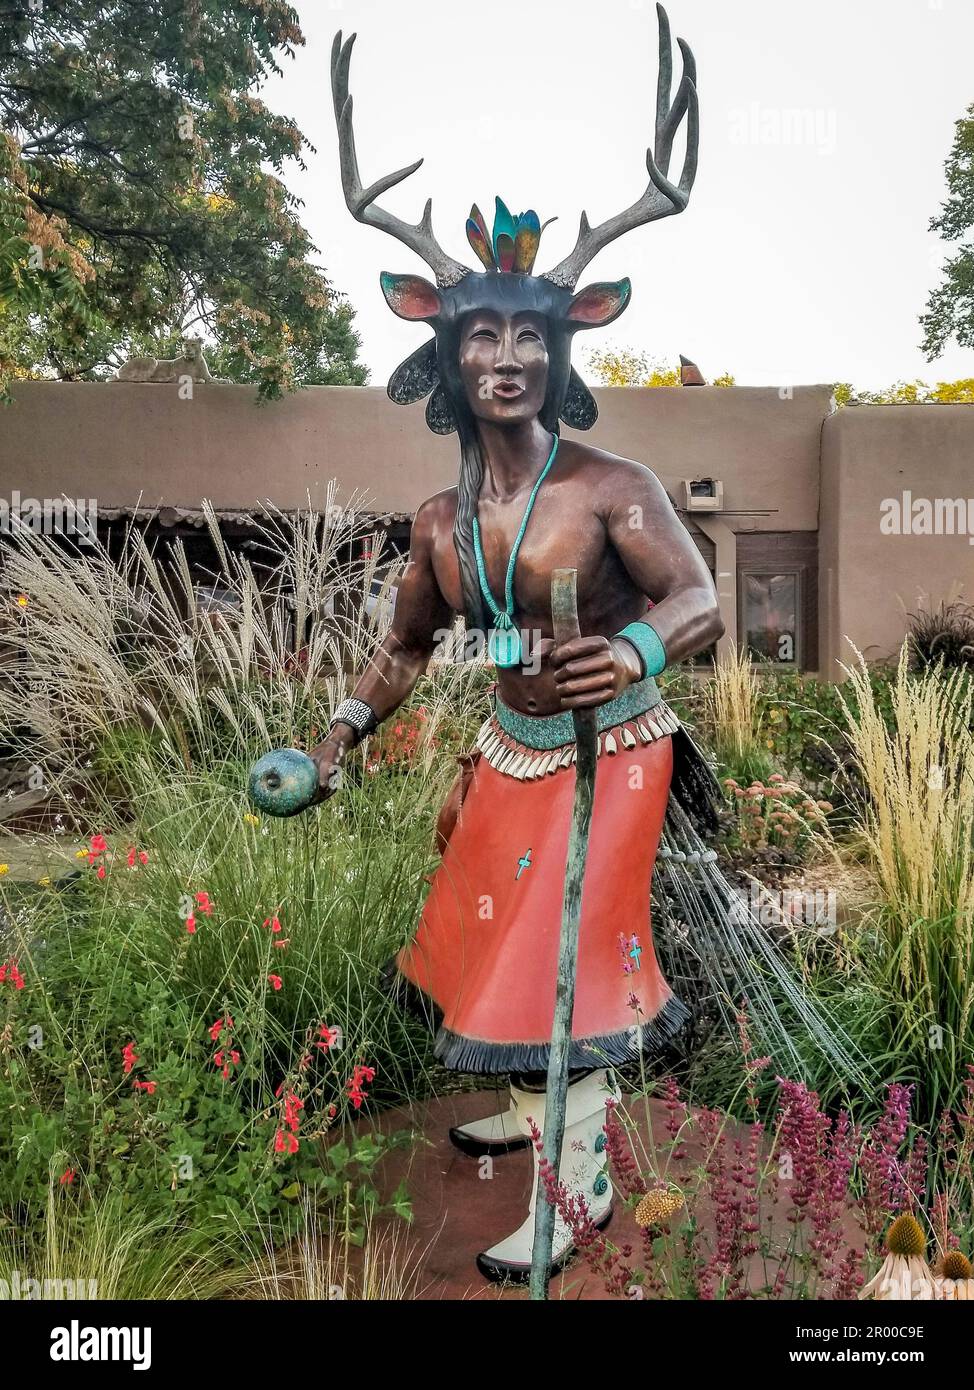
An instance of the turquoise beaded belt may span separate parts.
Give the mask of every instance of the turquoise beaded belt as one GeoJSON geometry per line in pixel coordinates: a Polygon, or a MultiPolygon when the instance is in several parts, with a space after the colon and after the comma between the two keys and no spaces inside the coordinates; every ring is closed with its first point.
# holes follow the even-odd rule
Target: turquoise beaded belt
{"type": "MultiPolygon", "coordinates": [[[[574,728],[571,713],[566,711],[550,715],[539,716],[527,715],[506,705],[499,696],[495,694],[495,712],[497,722],[506,733],[526,746],[538,750],[552,750],[574,741],[574,728]]],[[[654,708],[661,703],[662,698],[654,678],[648,677],[628,685],[623,694],[596,708],[597,730],[601,732],[628,721],[654,708]]]]}
{"type": "MultiPolygon", "coordinates": [[[[520,780],[534,780],[568,767],[575,761],[576,753],[572,720],[569,712],[545,716],[530,716],[514,710],[495,697],[496,709],[479,730],[476,745],[487,762],[498,771],[520,780]]],[[[679,730],[679,721],[663,702],[653,679],[647,678],[627,688],[623,695],[597,708],[597,756],[612,755],[667,737],[679,730]]]]}

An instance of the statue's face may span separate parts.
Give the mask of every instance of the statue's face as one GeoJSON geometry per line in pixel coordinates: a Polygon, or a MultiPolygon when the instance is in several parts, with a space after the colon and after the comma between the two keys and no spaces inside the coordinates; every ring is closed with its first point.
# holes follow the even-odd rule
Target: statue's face
{"type": "Polygon", "coordinates": [[[469,313],[460,332],[459,369],[467,401],[476,418],[498,424],[515,424],[538,416],[543,408],[548,382],[549,358],[546,340],[546,319],[534,311],[521,311],[508,315],[493,309],[475,309],[469,313]]]}

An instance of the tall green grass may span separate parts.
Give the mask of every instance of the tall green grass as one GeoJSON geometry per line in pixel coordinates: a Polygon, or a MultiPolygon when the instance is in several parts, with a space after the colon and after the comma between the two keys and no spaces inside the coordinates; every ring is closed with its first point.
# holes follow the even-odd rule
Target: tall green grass
{"type": "MultiPolygon", "coordinates": [[[[254,816],[244,794],[250,763],[273,745],[311,746],[384,632],[388,605],[366,603],[376,577],[374,559],[351,559],[367,526],[334,506],[325,515],[267,516],[262,549],[247,559],[226,552],[214,514],[207,512],[218,566],[212,578],[230,602],[217,614],[202,600],[180,544],[153,555],[133,528],[116,555],[103,548],[68,556],[48,539],[25,532],[6,545],[7,576],[26,599],[12,637],[16,660],[0,693],[0,733],[44,773],[48,802],[78,834],[78,874],[38,891],[0,883],[6,920],[0,957],[17,957],[25,988],[0,990],[0,1090],[6,1122],[0,1137],[0,1205],[25,1239],[40,1240],[53,1200],[68,1222],[94,1216],[114,1195],[146,1218],[233,1241],[261,1228],[282,1237],[297,1228],[309,1196],[359,1240],[378,1200],[371,1173],[393,1141],[366,1132],[344,1147],[330,1142],[344,1122],[427,1091],[431,1052],[426,1027],[404,1016],[380,986],[379,969],[413,932],[434,857],[432,824],[454,769],[444,752],[477,718],[484,686],[478,669],[439,666],[423,682],[424,737],[410,762],[373,765],[364,747],[348,761],[341,795],[296,821],[274,822],[254,816]],[[299,1153],[280,1153],[275,1142],[290,1139],[283,1103],[290,1093],[301,1098],[299,1153]],[[373,1068],[357,1110],[353,1077],[358,1066],[373,1068]],[[319,1047],[322,1027],[341,1030],[341,1042],[319,1047]],[[214,1054],[239,1057],[223,1077],[214,1054]],[[209,1031],[223,1017],[234,1026],[213,1040],[209,1031]],[[127,1073],[123,1053],[130,1044],[139,1062],[127,1073]],[[91,850],[93,836],[104,836],[107,851],[91,850]]],[[[387,593],[398,575],[394,565],[382,581],[387,593]]],[[[407,1215],[406,1197],[397,1193],[392,1206],[407,1215]]]]}
{"type": "Polygon", "coordinates": [[[841,698],[848,736],[865,791],[855,828],[874,879],[876,907],[860,936],[860,962],[878,993],[890,1002],[891,1046],[903,1069],[912,1072],[933,1120],[944,1106],[957,1104],[969,1065],[974,1062],[974,689],[959,668],[951,674],[938,667],[911,674],[907,646],[903,647],[892,689],[892,724],[886,724],[861,656],[849,669],[849,691],[841,698]]]}

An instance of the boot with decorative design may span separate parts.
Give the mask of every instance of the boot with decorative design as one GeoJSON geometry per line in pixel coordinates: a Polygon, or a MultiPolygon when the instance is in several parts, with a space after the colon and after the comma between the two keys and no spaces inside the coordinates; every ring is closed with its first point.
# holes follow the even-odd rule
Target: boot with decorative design
{"type": "MultiPolygon", "coordinates": [[[[568,1087],[565,1129],[558,1174],[571,1193],[583,1195],[592,1221],[600,1230],[611,1218],[612,1190],[606,1169],[605,1142],[606,1101],[620,1098],[620,1092],[604,1069],[587,1074],[568,1087]]],[[[516,1231],[477,1256],[477,1266],[484,1276],[494,1281],[526,1282],[530,1274],[538,1183],[539,1155],[532,1143],[533,1179],[527,1218],[516,1231]]],[[[544,1134],[545,1114],[545,1090],[530,1090],[511,1084],[512,1104],[520,1133],[531,1138],[530,1119],[544,1134]]],[[[556,1211],[551,1270],[555,1272],[564,1266],[575,1252],[570,1231],[556,1211]]]]}
{"type": "Polygon", "coordinates": [[[530,1136],[525,1136],[518,1127],[517,1116],[512,1099],[504,1110],[479,1119],[450,1128],[449,1137],[454,1146],[469,1155],[476,1157],[487,1155],[498,1156],[526,1147],[530,1142],[530,1136]]]}

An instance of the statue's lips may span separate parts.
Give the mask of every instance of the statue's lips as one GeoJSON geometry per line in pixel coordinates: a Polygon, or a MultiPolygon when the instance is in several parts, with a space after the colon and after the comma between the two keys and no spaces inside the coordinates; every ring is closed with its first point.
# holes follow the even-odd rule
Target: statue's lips
{"type": "Polygon", "coordinates": [[[494,395],[506,399],[514,399],[524,393],[524,387],[517,382],[505,381],[501,381],[494,384],[492,389],[494,395]]]}

